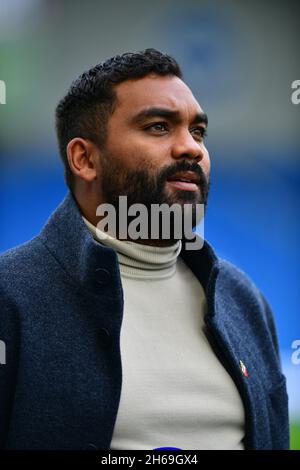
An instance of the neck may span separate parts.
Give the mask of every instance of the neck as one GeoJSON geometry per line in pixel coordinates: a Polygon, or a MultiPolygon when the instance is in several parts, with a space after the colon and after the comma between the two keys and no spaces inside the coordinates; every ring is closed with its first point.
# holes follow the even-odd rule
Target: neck
{"type": "Polygon", "coordinates": [[[132,240],[129,238],[125,239],[128,241],[132,241],[143,245],[155,246],[160,247],[171,246],[175,244],[178,240],[172,239],[142,239],[132,240]]]}

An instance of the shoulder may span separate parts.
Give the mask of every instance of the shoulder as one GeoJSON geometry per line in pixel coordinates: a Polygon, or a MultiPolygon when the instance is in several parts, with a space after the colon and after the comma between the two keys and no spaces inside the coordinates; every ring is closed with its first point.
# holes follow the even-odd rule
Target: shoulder
{"type": "Polygon", "coordinates": [[[218,258],[219,264],[219,274],[218,276],[219,282],[223,287],[224,289],[228,289],[232,294],[236,294],[245,295],[256,298],[260,302],[262,298],[262,294],[260,290],[248,274],[239,267],[225,259],[221,258],[218,258]]]}
{"type": "Polygon", "coordinates": [[[252,326],[265,325],[272,338],[275,348],[278,354],[278,340],[274,317],[270,304],[263,293],[246,273],[238,267],[225,259],[219,258],[219,266],[218,287],[222,294],[220,297],[226,299],[226,303],[230,304],[232,310],[236,306],[242,307],[243,319],[248,321],[252,326]]]}
{"type": "Polygon", "coordinates": [[[22,244],[8,250],[0,254],[0,280],[2,276],[7,275],[12,272],[16,274],[21,271],[24,271],[28,266],[33,265],[36,259],[40,257],[43,253],[45,249],[38,236],[22,244]]]}
{"type": "Polygon", "coordinates": [[[229,280],[234,281],[240,285],[244,285],[251,289],[258,290],[255,284],[251,278],[246,272],[236,265],[226,259],[218,257],[219,264],[220,270],[220,275],[229,280]]]}
{"type": "Polygon", "coordinates": [[[269,304],[264,295],[260,289],[246,272],[234,264],[222,258],[218,258],[219,262],[218,289],[222,293],[221,297],[226,298],[226,301],[231,303],[231,305],[237,304],[242,306],[244,314],[253,320],[259,318],[269,325],[270,321],[273,322],[273,315],[269,304]]]}
{"type": "Polygon", "coordinates": [[[39,280],[45,279],[46,271],[53,263],[53,259],[44,245],[38,236],[37,236],[27,242],[10,249],[0,255],[0,290],[2,299],[5,293],[10,296],[11,294],[15,297],[19,292],[28,290],[27,288],[33,289],[38,286],[39,280]]]}

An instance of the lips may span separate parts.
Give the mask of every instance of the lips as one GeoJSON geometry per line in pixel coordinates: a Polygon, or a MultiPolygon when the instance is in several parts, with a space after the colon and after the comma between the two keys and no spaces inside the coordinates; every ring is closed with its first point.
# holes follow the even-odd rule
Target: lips
{"type": "Polygon", "coordinates": [[[197,185],[199,185],[200,181],[200,179],[198,175],[195,172],[191,171],[188,171],[184,172],[179,172],[169,177],[167,181],[179,181],[187,183],[193,183],[197,185]]]}
{"type": "Polygon", "coordinates": [[[189,191],[197,191],[199,188],[200,179],[198,175],[194,172],[190,171],[185,171],[187,172],[178,172],[173,175],[167,179],[167,182],[172,186],[178,189],[189,191]]]}

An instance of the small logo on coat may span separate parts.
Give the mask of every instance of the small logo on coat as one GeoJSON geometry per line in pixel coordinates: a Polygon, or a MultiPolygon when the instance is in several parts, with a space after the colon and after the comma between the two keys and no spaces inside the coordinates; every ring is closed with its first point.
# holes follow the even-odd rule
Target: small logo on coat
{"type": "Polygon", "coordinates": [[[248,375],[248,371],[244,363],[242,363],[244,362],[240,360],[239,362],[240,368],[242,372],[245,377],[248,377],[249,373],[248,375]]]}

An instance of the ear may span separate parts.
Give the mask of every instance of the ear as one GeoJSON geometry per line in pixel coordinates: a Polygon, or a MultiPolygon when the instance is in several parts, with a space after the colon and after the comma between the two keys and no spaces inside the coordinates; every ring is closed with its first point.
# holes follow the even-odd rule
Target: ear
{"type": "Polygon", "coordinates": [[[96,146],[91,141],[76,137],[69,142],[67,146],[67,155],[70,168],[73,173],[78,177],[86,181],[87,182],[91,182],[97,178],[97,174],[95,160],[97,152],[96,151],[96,146]]]}

